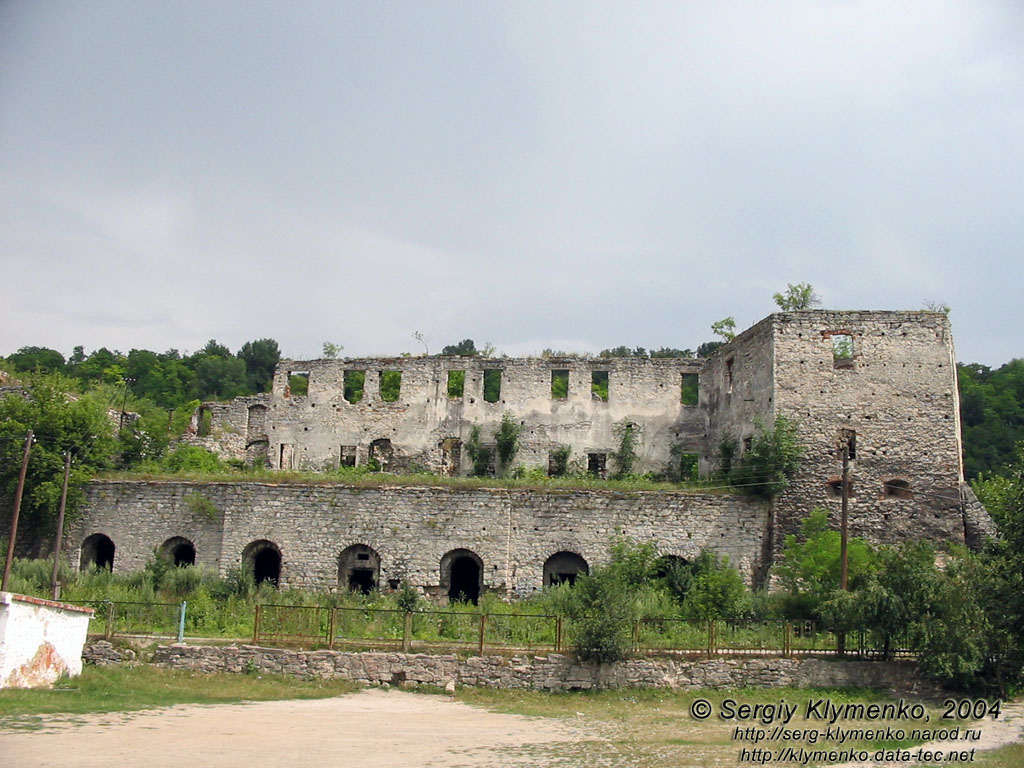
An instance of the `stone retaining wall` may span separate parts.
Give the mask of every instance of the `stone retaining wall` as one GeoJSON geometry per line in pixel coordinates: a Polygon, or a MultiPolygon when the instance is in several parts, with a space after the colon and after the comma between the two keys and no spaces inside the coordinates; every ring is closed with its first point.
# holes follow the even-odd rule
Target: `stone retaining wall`
{"type": "Polygon", "coordinates": [[[647,658],[602,665],[586,664],[564,654],[460,657],[453,654],[434,655],[375,652],[304,651],[246,646],[204,646],[174,645],[158,647],[152,663],[161,667],[202,672],[271,673],[306,678],[341,678],[367,685],[395,685],[409,689],[422,685],[451,689],[456,686],[557,691],[628,687],[685,689],[761,687],[853,687],[893,689],[902,692],[930,692],[932,688],[918,679],[915,665],[905,662],[844,661],[816,659],[754,658],[684,659],[647,658]]]}

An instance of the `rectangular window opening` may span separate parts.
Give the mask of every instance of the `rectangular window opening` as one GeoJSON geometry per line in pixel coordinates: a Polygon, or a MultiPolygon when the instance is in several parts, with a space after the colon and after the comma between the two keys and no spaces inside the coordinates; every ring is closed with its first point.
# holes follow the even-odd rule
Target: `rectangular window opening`
{"type": "Polygon", "coordinates": [[[596,370],[592,372],[592,383],[591,387],[592,395],[592,399],[607,402],[609,399],[609,382],[610,378],[608,370],[596,370]]]}
{"type": "Polygon", "coordinates": [[[343,378],[344,384],[344,399],[348,402],[353,404],[358,403],[363,399],[366,370],[345,370],[343,378]]]}
{"type": "Polygon", "coordinates": [[[561,369],[551,371],[551,397],[558,400],[567,399],[568,395],[569,379],[569,371],[561,369]]]}
{"type": "Polygon", "coordinates": [[[288,386],[285,393],[286,397],[293,396],[300,397],[308,395],[308,391],[310,374],[308,371],[289,371],[288,378],[288,386]]]}
{"type": "Polygon", "coordinates": [[[501,369],[485,369],[483,373],[483,397],[486,402],[491,403],[495,403],[499,401],[501,396],[501,385],[502,373],[501,369]]]}
{"type": "Polygon", "coordinates": [[[465,382],[465,370],[449,370],[447,374],[447,398],[458,399],[463,398],[465,382]]]}
{"type": "Polygon", "coordinates": [[[854,461],[857,457],[857,439],[856,430],[844,428],[839,430],[839,435],[838,439],[840,452],[840,456],[845,448],[848,452],[848,458],[854,461]]]}
{"type": "Polygon", "coordinates": [[[356,465],[356,446],[348,446],[342,445],[340,448],[340,466],[355,467],[356,465]]]}
{"type": "Polygon", "coordinates": [[[280,454],[279,469],[284,470],[290,470],[295,468],[295,444],[290,444],[282,443],[280,446],[280,454]]]}
{"type": "Polygon", "coordinates": [[[607,453],[589,453],[587,466],[588,472],[593,476],[603,478],[606,476],[607,461],[607,453]]]}
{"type": "Polygon", "coordinates": [[[679,473],[680,481],[684,482],[691,481],[697,481],[699,478],[699,454],[693,453],[682,453],[679,459],[679,473]]]}
{"type": "Polygon", "coordinates": [[[734,359],[731,358],[726,360],[725,381],[727,394],[731,394],[733,391],[733,373],[734,359]]]}
{"type": "Polygon", "coordinates": [[[834,367],[838,369],[854,368],[854,341],[852,335],[846,334],[834,334],[831,336],[833,351],[833,357],[834,367]]]}
{"type": "Polygon", "coordinates": [[[399,399],[401,387],[402,372],[397,370],[383,370],[379,372],[379,382],[381,399],[385,402],[395,402],[399,399]]]}
{"type": "Polygon", "coordinates": [[[681,404],[688,406],[695,406],[699,404],[699,375],[695,373],[682,373],[681,404]]]}
{"type": "Polygon", "coordinates": [[[555,477],[561,477],[568,474],[571,449],[569,446],[561,446],[549,452],[548,461],[548,476],[555,477]]]}

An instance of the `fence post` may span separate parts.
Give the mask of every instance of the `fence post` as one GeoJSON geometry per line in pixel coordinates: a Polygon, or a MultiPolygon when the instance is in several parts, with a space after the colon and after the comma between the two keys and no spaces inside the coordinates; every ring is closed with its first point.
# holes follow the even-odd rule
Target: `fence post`
{"type": "Polygon", "coordinates": [[[406,611],[404,617],[402,648],[404,653],[410,653],[412,645],[412,633],[413,615],[411,611],[406,611]]]}
{"type": "Polygon", "coordinates": [[[257,603],[255,610],[253,636],[253,645],[258,645],[260,625],[261,621],[261,605],[257,603]]]}
{"type": "Polygon", "coordinates": [[[716,622],[713,620],[708,620],[708,653],[709,657],[716,655],[717,649],[716,626],[716,622]]]}
{"type": "Polygon", "coordinates": [[[187,605],[187,601],[182,601],[179,614],[178,630],[177,635],[177,642],[181,645],[184,641],[184,634],[186,614],[187,605]]]}
{"type": "Polygon", "coordinates": [[[107,601],[107,609],[106,622],[105,639],[109,641],[112,637],[114,632],[114,603],[111,601],[107,601]]]}
{"type": "Polygon", "coordinates": [[[563,617],[559,616],[556,617],[555,638],[555,652],[559,654],[562,650],[563,638],[563,617]]]}
{"type": "Polygon", "coordinates": [[[334,646],[336,626],[336,616],[337,608],[333,606],[330,611],[328,626],[328,636],[327,641],[328,649],[333,650],[334,646]]]}
{"type": "Polygon", "coordinates": [[[792,658],[792,624],[789,620],[784,623],[783,652],[783,656],[786,658],[792,658]]]}
{"type": "Polygon", "coordinates": [[[479,632],[478,655],[482,656],[484,652],[485,640],[485,635],[487,619],[487,613],[481,613],[479,623],[479,632]]]}
{"type": "Polygon", "coordinates": [[[633,648],[634,652],[639,651],[640,647],[640,626],[641,620],[636,620],[633,624],[632,632],[633,648]]]}

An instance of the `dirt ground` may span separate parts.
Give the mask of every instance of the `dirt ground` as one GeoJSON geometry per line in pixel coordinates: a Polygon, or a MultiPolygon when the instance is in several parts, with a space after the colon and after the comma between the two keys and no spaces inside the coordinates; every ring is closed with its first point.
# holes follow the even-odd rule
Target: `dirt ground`
{"type": "MultiPolygon", "coordinates": [[[[189,765],[217,768],[260,768],[369,765],[379,768],[472,768],[480,765],[524,768],[554,763],[575,765],[573,743],[603,743],[601,765],[630,766],[616,757],[615,742],[622,738],[583,717],[553,719],[491,713],[442,696],[416,694],[394,690],[368,689],[333,699],[281,701],[209,706],[181,706],[157,710],[89,716],[46,716],[39,731],[0,731],[0,765],[4,768],[178,768],[189,765]]],[[[1000,719],[981,721],[982,739],[967,745],[980,751],[1024,740],[1024,700],[1005,705],[1000,719]]],[[[732,762],[739,747],[731,744],[725,763],[720,757],[711,763],[719,767],[732,762]]],[[[934,742],[926,746],[933,749],[962,749],[966,746],[934,742]]],[[[695,755],[694,765],[709,764],[695,755]]],[[[864,766],[901,765],[873,762],[864,766]]],[[[856,768],[850,763],[838,768],[856,768]]]]}
{"type": "Polygon", "coordinates": [[[530,749],[584,738],[580,728],[571,722],[491,713],[437,695],[422,695],[392,690],[368,689],[354,694],[330,699],[249,703],[236,705],[180,706],[159,710],[91,716],[47,716],[40,731],[0,732],[0,764],[6,768],[181,768],[184,764],[213,768],[260,768],[371,765],[377,768],[508,766],[536,765],[529,757],[530,749]]]}

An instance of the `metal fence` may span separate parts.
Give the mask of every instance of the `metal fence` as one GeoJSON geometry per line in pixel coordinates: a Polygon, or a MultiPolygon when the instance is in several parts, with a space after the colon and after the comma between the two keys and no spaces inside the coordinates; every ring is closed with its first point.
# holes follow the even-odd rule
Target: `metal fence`
{"type": "MultiPolygon", "coordinates": [[[[81,603],[97,611],[89,634],[109,639],[116,636],[162,639],[250,641],[254,644],[338,649],[466,652],[480,654],[488,652],[562,652],[574,646],[580,629],[573,621],[560,616],[517,613],[486,613],[446,610],[408,612],[394,609],[327,607],[267,604],[255,606],[251,637],[200,638],[186,628],[187,603],[155,603],[96,601],[81,603]]],[[[865,632],[851,632],[842,637],[809,621],[698,621],[669,618],[643,618],[632,626],[632,644],[634,652],[648,654],[769,656],[838,655],[841,645],[847,655],[863,658],[910,656],[900,642],[891,643],[887,651],[880,640],[865,632]]]]}

